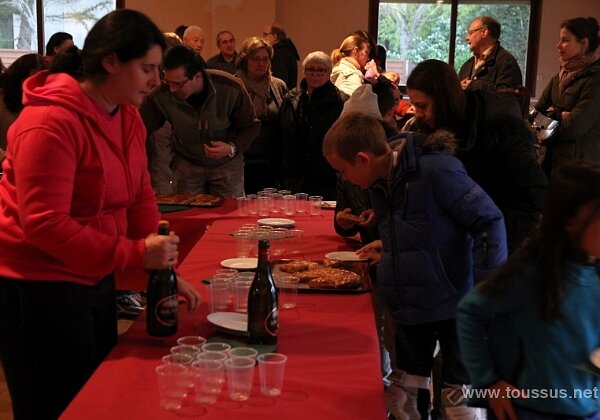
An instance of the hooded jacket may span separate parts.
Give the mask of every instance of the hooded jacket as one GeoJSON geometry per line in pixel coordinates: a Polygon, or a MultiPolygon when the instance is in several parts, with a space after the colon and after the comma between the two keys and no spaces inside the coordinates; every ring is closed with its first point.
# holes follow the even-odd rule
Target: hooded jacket
{"type": "Polygon", "coordinates": [[[405,137],[392,141],[391,145],[397,155],[396,165],[390,167],[389,181],[382,180],[369,189],[371,203],[377,219],[379,234],[383,244],[382,256],[377,271],[377,281],[386,297],[389,308],[397,322],[407,325],[412,325],[445,320],[454,318],[458,302],[473,285],[474,279],[481,280],[487,272],[501,264],[506,258],[506,236],[502,214],[487,194],[468,176],[462,163],[447,153],[447,135],[429,137],[422,147],[416,145],[411,133],[405,137]]]}
{"type": "Polygon", "coordinates": [[[45,70],[27,79],[24,84],[24,110],[9,130],[7,159],[4,164],[4,175],[0,183],[0,276],[17,279],[63,281],[92,285],[105,275],[128,268],[143,270],[145,249],[144,237],[156,230],[159,214],[148,174],[145,147],[146,131],[135,105],[123,105],[111,116],[83,91],[76,80],[65,74],[49,75],[45,70]]]}

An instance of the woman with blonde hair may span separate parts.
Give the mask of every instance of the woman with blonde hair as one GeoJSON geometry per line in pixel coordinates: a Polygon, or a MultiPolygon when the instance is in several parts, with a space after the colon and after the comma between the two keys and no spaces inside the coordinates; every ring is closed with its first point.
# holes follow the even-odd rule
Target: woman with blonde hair
{"type": "Polygon", "coordinates": [[[279,166],[280,154],[280,145],[276,143],[279,137],[279,110],[287,91],[286,82],[271,75],[271,61],[273,57],[273,47],[263,39],[256,37],[250,37],[243,41],[241,48],[236,60],[238,70],[236,74],[243,82],[252,100],[256,114],[261,123],[259,134],[244,155],[245,162],[244,179],[246,193],[254,193],[266,187],[271,187],[277,184],[277,175],[274,170],[279,166]]]}
{"type": "Polygon", "coordinates": [[[364,83],[364,76],[362,71],[369,60],[370,47],[368,42],[359,36],[351,35],[344,39],[341,45],[331,53],[333,68],[330,78],[332,82],[341,91],[349,96],[351,96],[355,89],[364,83]]]}

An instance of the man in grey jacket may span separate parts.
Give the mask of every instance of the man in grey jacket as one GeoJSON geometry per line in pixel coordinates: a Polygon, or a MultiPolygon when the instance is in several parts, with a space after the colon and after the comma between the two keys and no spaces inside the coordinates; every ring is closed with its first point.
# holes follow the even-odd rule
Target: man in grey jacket
{"type": "Polygon", "coordinates": [[[482,16],[474,19],[469,26],[466,41],[473,53],[472,57],[464,63],[459,72],[459,78],[463,89],[475,90],[477,89],[493,91],[520,86],[523,82],[522,73],[516,60],[511,53],[501,47],[499,41],[501,30],[501,24],[490,16],[482,16]]]}
{"type": "Polygon", "coordinates": [[[219,70],[206,70],[203,61],[197,52],[185,46],[176,46],[171,49],[165,58],[163,85],[150,94],[140,109],[148,133],[152,133],[167,121],[172,125],[171,146],[173,154],[172,164],[177,193],[206,193],[234,197],[244,194],[244,169],[243,152],[248,149],[259,131],[260,123],[255,114],[251,100],[244,86],[238,79],[227,73],[219,70]]]}

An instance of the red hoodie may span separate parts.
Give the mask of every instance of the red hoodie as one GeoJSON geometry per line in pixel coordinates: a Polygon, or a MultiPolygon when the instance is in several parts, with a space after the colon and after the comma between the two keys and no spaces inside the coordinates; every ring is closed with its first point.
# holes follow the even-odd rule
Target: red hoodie
{"type": "Polygon", "coordinates": [[[159,214],[148,174],[145,147],[146,131],[137,109],[131,105],[123,105],[112,117],[85,93],[74,79],[64,74],[51,75],[43,71],[26,80],[23,87],[25,108],[9,130],[7,155],[3,165],[4,175],[0,183],[0,276],[18,279],[68,281],[91,285],[107,274],[128,269],[143,269],[145,250],[144,238],[156,229],[159,214]]]}

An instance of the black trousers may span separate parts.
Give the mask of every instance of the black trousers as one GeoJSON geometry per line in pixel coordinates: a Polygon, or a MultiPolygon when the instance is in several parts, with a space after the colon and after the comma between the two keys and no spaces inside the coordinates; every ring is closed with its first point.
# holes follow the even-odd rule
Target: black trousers
{"type": "Polygon", "coordinates": [[[57,419],[117,342],[117,326],[114,275],[103,278],[96,286],[86,286],[67,282],[19,280],[0,278],[0,356],[12,401],[15,420],[28,419],[57,419]]]}
{"type": "Polygon", "coordinates": [[[469,384],[469,377],[460,359],[459,353],[455,319],[413,325],[404,325],[396,322],[396,361],[398,368],[414,375],[430,377],[434,362],[433,354],[436,346],[436,341],[439,341],[443,357],[442,376],[443,381],[450,384],[469,384]]]}

